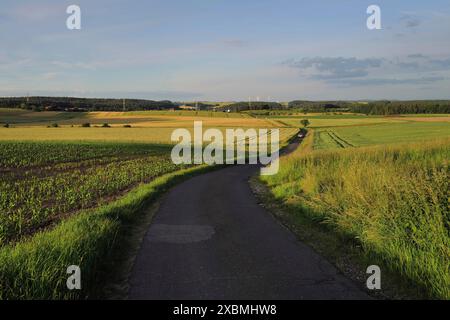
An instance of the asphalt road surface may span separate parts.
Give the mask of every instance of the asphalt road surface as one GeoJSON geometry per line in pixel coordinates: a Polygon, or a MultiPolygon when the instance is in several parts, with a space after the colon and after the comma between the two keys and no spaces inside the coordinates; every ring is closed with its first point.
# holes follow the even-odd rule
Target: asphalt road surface
{"type": "Polygon", "coordinates": [[[248,178],[259,170],[257,166],[242,165],[229,167],[192,178],[176,186],[164,197],[151,225],[145,236],[135,262],[130,279],[129,299],[334,299],[368,299],[367,295],[350,280],[341,275],[332,265],[306,245],[298,241],[294,235],[277,221],[272,215],[259,205],[250,188],[248,178]]]}

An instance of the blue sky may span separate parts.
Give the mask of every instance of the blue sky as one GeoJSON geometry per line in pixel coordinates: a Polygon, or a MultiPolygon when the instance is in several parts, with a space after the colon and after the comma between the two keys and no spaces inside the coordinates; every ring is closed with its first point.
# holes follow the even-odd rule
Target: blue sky
{"type": "Polygon", "coordinates": [[[0,95],[63,95],[93,97],[118,97],[181,100],[241,100],[254,99],[280,101],[296,99],[415,99],[450,98],[450,4],[448,0],[410,1],[322,0],[309,1],[295,0],[194,0],[134,1],[114,0],[78,1],[44,0],[22,1],[2,0],[0,6],[0,95]],[[66,26],[66,8],[72,4],[80,5],[82,14],[82,30],[68,30],[66,26]],[[368,30],[366,26],[366,9],[371,3],[381,6],[382,30],[368,30]]]}

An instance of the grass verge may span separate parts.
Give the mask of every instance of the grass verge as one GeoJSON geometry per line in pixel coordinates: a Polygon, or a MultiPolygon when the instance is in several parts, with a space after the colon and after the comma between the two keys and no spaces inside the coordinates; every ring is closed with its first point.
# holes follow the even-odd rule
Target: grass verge
{"type": "Polygon", "coordinates": [[[260,180],[258,176],[253,176],[250,181],[251,187],[260,204],[288,229],[295,234],[298,240],[308,245],[331,263],[343,274],[350,279],[362,290],[376,299],[402,299],[417,299],[426,298],[426,295],[417,288],[406,281],[397,273],[390,271],[382,261],[377,260],[378,265],[382,268],[382,290],[369,291],[365,285],[367,279],[366,268],[374,263],[373,259],[365,253],[360,243],[356,240],[337,231],[325,223],[320,219],[312,217],[307,208],[300,209],[299,206],[290,205],[275,197],[270,188],[260,180]]]}
{"type": "MultiPolygon", "coordinates": [[[[448,165],[449,139],[430,142],[335,151],[295,152],[281,160],[279,174],[263,178],[270,191],[270,199],[284,208],[286,213],[278,214],[282,221],[301,237],[314,244],[338,265],[348,257],[364,266],[375,264],[383,269],[383,289],[399,284],[405,291],[395,289],[385,295],[396,298],[420,297],[446,299],[450,297],[449,251],[450,243],[449,231],[448,182],[448,165]],[[326,233],[317,233],[314,227],[319,226],[326,233]]],[[[311,142],[314,138],[310,135],[305,140],[311,142]]]]}

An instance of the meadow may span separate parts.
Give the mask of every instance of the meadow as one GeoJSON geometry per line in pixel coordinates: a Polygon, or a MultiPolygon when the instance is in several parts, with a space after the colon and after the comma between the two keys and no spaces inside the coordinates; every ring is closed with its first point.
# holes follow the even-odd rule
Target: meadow
{"type": "MultiPolygon", "coordinates": [[[[334,126],[336,119],[331,118],[326,127],[314,126],[314,120],[310,120],[312,127],[302,145],[296,152],[281,160],[279,174],[261,178],[269,187],[273,196],[284,204],[292,216],[294,223],[302,223],[304,218],[319,224],[324,224],[339,234],[359,242],[368,261],[374,261],[388,268],[416,287],[418,292],[428,297],[444,299],[450,299],[450,215],[448,203],[449,178],[448,161],[450,154],[450,123],[437,117],[435,121],[420,120],[393,122],[389,118],[382,123],[334,126]]],[[[376,116],[372,121],[379,121],[376,116]]]]}
{"type": "Polygon", "coordinates": [[[319,149],[340,148],[357,147],[382,144],[392,144],[406,142],[422,141],[444,137],[450,137],[450,123],[446,122],[403,122],[401,123],[387,123],[379,125],[364,126],[332,127],[325,129],[314,129],[314,148],[319,149]]]}
{"type": "Polygon", "coordinates": [[[306,113],[302,115],[282,116],[274,116],[264,117],[264,119],[269,119],[276,120],[291,126],[299,126],[302,119],[307,119],[310,123],[309,127],[314,128],[326,128],[348,126],[355,127],[353,126],[365,125],[365,126],[381,124],[399,124],[411,122],[441,122],[446,123],[450,122],[450,118],[448,115],[434,114],[420,115],[422,114],[412,115],[382,116],[376,115],[367,115],[347,113],[333,114],[326,114],[320,113],[314,114],[310,113],[306,113]]]}

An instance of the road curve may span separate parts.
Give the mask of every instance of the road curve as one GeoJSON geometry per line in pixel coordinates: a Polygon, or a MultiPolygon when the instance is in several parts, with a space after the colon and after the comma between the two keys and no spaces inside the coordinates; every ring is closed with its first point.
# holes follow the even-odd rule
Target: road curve
{"type": "Polygon", "coordinates": [[[306,245],[298,241],[292,233],[276,221],[273,216],[258,204],[250,188],[248,180],[258,170],[257,166],[241,165],[229,167],[192,178],[171,189],[163,199],[151,225],[144,238],[135,262],[130,279],[129,299],[307,299],[365,299],[369,297],[351,281],[339,273],[336,268],[306,245]]]}

